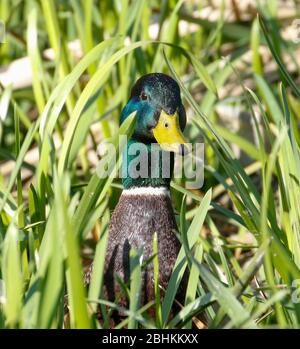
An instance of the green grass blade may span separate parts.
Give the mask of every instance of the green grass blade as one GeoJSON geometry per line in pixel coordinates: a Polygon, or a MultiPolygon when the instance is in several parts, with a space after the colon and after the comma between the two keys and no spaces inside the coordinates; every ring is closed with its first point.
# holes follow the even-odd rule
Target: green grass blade
{"type": "Polygon", "coordinates": [[[7,231],[2,250],[2,255],[1,268],[3,277],[5,292],[5,298],[4,311],[6,318],[6,323],[7,327],[14,328],[22,327],[22,309],[23,287],[23,278],[21,268],[21,260],[18,231],[14,223],[11,223],[7,231]]]}
{"type": "Polygon", "coordinates": [[[272,53],[273,57],[276,61],[283,78],[287,84],[291,87],[293,91],[297,96],[299,99],[300,97],[300,90],[290,75],[285,67],[285,65],[280,58],[274,45],[274,43],[270,37],[267,26],[266,21],[261,15],[259,18],[261,27],[262,29],[268,45],[272,53]]]}
{"type": "Polygon", "coordinates": [[[60,214],[59,219],[62,223],[62,228],[64,251],[66,258],[66,274],[68,293],[68,300],[70,307],[71,328],[91,328],[91,323],[89,317],[85,300],[85,291],[83,285],[83,275],[79,255],[78,241],[72,227],[69,215],[66,196],[68,192],[68,183],[65,177],[62,181],[56,178],[54,185],[57,209],[60,214]]]}
{"type": "Polygon", "coordinates": [[[43,91],[42,84],[44,73],[39,52],[38,45],[38,30],[37,25],[38,13],[38,9],[36,3],[32,2],[29,12],[28,16],[27,33],[27,47],[28,55],[30,59],[31,63],[31,67],[33,74],[33,89],[35,96],[35,98],[40,114],[44,108],[45,104],[45,97],[43,91]]]}
{"type": "MultiPolygon", "coordinates": [[[[166,324],[176,293],[185,270],[187,265],[186,260],[185,253],[185,249],[186,248],[182,246],[174,266],[173,270],[164,299],[162,307],[162,313],[163,323],[166,324]]],[[[199,233],[202,226],[210,204],[211,198],[211,189],[205,195],[202,200],[198,208],[194,218],[187,232],[187,236],[188,246],[185,247],[189,250],[190,250],[196,242],[198,238],[199,233]]]]}
{"type": "MultiPolygon", "coordinates": [[[[80,233],[86,223],[84,218],[96,204],[97,200],[101,201],[104,197],[109,187],[105,184],[110,180],[111,182],[114,176],[110,175],[108,179],[107,178],[99,179],[99,178],[96,172],[90,180],[88,185],[85,189],[84,193],[81,199],[72,221],[74,229],[76,235],[80,233]],[[103,189],[106,188],[106,190],[103,189]]],[[[113,143],[117,151],[116,154],[112,154],[108,162],[108,163],[112,163],[113,161],[117,160],[118,156],[122,151],[125,145],[123,144],[118,145],[119,139],[119,135],[130,135],[133,130],[135,119],[135,113],[127,118],[121,126],[119,131],[113,143]],[[116,155],[116,158],[113,156],[116,155]]],[[[111,174],[112,174],[115,169],[111,169],[111,174]]]]}
{"type": "MultiPolygon", "coordinates": [[[[132,314],[136,313],[140,305],[140,299],[141,279],[141,265],[140,263],[143,252],[142,250],[138,251],[131,249],[130,252],[130,302],[129,309],[132,314]]],[[[137,325],[134,318],[130,318],[128,325],[128,329],[133,329],[137,328],[137,325]]]]}
{"type": "Polygon", "coordinates": [[[153,238],[153,257],[154,255],[153,262],[154,282],[155,301],[156,321],[156,326],[159,328],[163,327],[162,326],[162,316],[161,301],[159,285],[159,269],[158,248],[158,241],[157,234],[155,231],[153,238]]]}
{"type": "MultiPolygon", "coordinates": [[[[99,298],[102,288],[104,280],[105,255],[108,239],[108,228],[106,224],[102,230],[99,241],[98,241],[95,253],[93,264],[93,268],[90,285],[89,284],[88,299],[95,299],[99,298]]],[[[93,311],[96,312],[96,302],[91,305],[93,311]]]]}

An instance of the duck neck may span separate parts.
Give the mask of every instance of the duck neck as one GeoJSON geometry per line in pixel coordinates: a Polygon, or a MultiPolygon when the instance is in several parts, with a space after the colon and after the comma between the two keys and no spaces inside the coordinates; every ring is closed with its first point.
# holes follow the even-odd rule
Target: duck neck
{"type": "Polygon", "coordinates": [[[143,140],[139,140],[135,138],[131,138],[128,142],[124,153],[122,167],[122,181],[124,189],[129,189],[137,187],[139,188],[144,187],[162,188],[169,189],[174,167],[174,153],[167,152],[161,149],[157,143],[151,143],[143,140]]]}

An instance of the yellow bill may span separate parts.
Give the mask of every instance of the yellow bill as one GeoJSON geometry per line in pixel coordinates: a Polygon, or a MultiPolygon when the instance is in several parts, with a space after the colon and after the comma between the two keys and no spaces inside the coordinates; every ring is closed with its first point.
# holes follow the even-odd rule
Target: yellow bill
{"type": "Polygon", "coordinates": [[[174,115],[169,115],[162,110],[157,125],[153,129],[153,134],[156,140],[159,144],[163,150],[183,154],[187,153],[191,150],[180,128],[179,121],[179,117],[177,111],[174,115]]]}

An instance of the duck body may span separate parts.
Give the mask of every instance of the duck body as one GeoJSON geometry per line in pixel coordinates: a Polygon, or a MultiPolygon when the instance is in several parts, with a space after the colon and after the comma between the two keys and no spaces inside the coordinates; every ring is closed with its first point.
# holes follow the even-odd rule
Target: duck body
{"type": "MultiPolygon", "coordinates": [[[[130,249],[143,250],[142,258],[144,263],[153,256],[153,237],[156,232],[158,241],[159,281],[162,300],[167,287],[180,247],[180,243],[177,236],[178,232],[170,195],[170,183],[173,172],[174,162],[174,152],[182,152],[182,147],[185,142],[182,133],[186,123],[185,111],[181,101],[179,86],[171,77],[161,73],[147,74],[139,79],[133,87],[129,100],[122,112],[120,119],[121,124],[131,113],[136,112],[136,120],[134,132],[128,142],[124,153],[122,167],[122,181],[124,189],[112,216],[109,227],[109,235],[105,259],[104,298],[127,307],[127,301],[115,276],[118,275],[128,286],[130,278],[130,249]]],[[[149,262],[142,270],[140,301],[142,305],[154,300],[154,286],[153,263],[149,262]]],[[[90,271],[85,277],[88,284],[90,271]]]]}
{"type": "MultiPolygon", "coordinates": [[[[131,248],[142,249],[143,253],[143,263],[153,256],[152,248],[153,242],[153,236],[156,231],[158,241],[159,283],[162,289],[166,289],[180,246],[178,239],[176,236],[177,228],[169,192],[166,188],[161,187],[153,188],[155,187],[137,188],[124,190],[112,216],[109,229],[109,238],[106,257],[105,278],[104,284],[107,298],[111,301],[115,300],[117,295],[120,294],[120,287],[115,278],[115,272],[128,284],[130,276],[130,263],[129,254],[131,248]]],[[[145,304],[154,299],[154,286],[153,265],[151,262],[142,272],[142,283],[140,299],[141,304],[145,304]]],[[[124,306],[128,305],[123,296],[119,302],[124,306]]]]}

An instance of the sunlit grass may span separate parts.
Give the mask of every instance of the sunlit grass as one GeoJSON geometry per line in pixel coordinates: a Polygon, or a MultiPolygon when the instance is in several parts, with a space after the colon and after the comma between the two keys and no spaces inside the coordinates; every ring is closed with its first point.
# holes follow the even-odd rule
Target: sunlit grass
{"type": "Polygon", "coordinates": [[[0,65],[7,65],[27,55],[32,72],[31,81],[22,81],[23,73],[17,78],[25,85],[19,88],[1,82],[0,116],[0,328],[109,328],[112,309],[119,309],[119,305],[105,301],[102,294],[104,259],[110,216],[120,194],[120,181],[112,178],[100,179],[95,172],[99,143],[108,140],[117,145],[120,135],[130,135],[134,125],[134,114],[119,128],[118,118],[134,81],[143,74],[158,71],[172,75],[179,83],[189,118],[186,136],[192,143],[205,140],[205,181],[202,190],[186,190],[183,180],[174,179],[171,186],[182,245],[167,290],[160,290],[158,283],[157,239],[153,241],[154,278],[156,297],[151,304],[141,305],[138,298],[141,274],[140,251],[132,250],[130,256],[131,276],[129,284],[121,284],[129,300],[129,309],[121,309],[125,316],[117,328],[179,328],[204,327],[213,328],[300,327],[300,307],[292,296],[300,276],[300,135],[298,130],[300,110],[299,68],[295,43],[282,37],[278,29],[290,25],[279,14],[280,1],[271,1],[269,7],[258,9],[259,17],[252,14],[251,22],[242,18],[228,19],[227,6],[218,8],[218,20],[201,17],[203,6],[201,1],[56,1],[1,1],[1,15],[6,23],[8,41],[0,45],[0,65]],[[222,124],[220,107],[249,113],[248,127],[254,135],[251,141],[236,129],[233,121],[227,125],[222,124]],[[181,280],[187,268],[189,275],[185,301],[172,319],[169,315],[181,280]],[[89,289],[84,288],[83,276],[85,263],[92,257],[95,261],[89,289]],[[248,156],[248,164],[233,151],[233,146],[248,156]],[[155,307],[155,318],[149,318],[147,308],[155,307]],[[101,307],[103,320],[99,322],[96,315],[101,307]],[[161,304],[158,295],[165,291],[165,300],[161,304]],[[261,48],[269,55],[268,62],[261,54],[261,48]],[[79,44],[79,50],[75,52],[69,47],[79,44]],[[269,62],[273,63],[274,71],[267,70],[269,62]]]}

